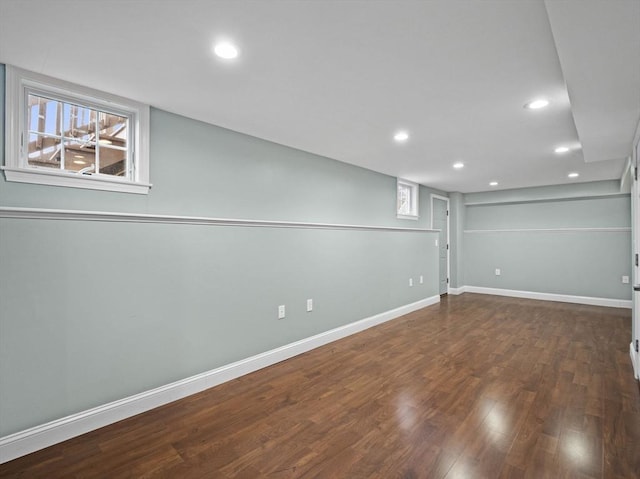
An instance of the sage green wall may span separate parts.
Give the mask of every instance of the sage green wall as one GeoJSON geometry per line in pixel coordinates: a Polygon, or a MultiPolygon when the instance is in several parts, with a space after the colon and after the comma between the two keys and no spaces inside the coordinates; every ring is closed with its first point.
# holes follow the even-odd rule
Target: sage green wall
{"type": "Polygon", "coordinates": [[[260,228],[1,219],[2,245],[0,252],[0,302],[2,309],[0,344],[0,422],[4,435],[177,380],[391,309],[437,294],[437,249],[424,247],[428,233],[260,228]],[[278,304],[287,305],[287,318],[276,320],[278,304]],[[314,299],[314,312],[306,313],[306,298],[314,299]],[[417,276],[425,275],[425,284],[417,284],[417,276]],[[408,278],[413,277],[416,284],[409,289],[408,278]]]}
{"type": "Polygon", "coordinates": [[[465,195],[464,270],[466,285],[546,293],[631,300],[631,286],[620,281],[623,275],[631,276],[630,198],[628,194],[619,194],[619,182],[601,182],[506,191],[465,195]],[[501,276],[495,276],[495,268],[501,268],[501,276]],[[621,231],[599,230],[621,228],[621,231]]]}
{"type": "Polygon", "coordinates": [[[465,214],[464,197],[461,193],[455,192],[449,194],[450,202],[450,224],[451,228],[450,235],[450,240],[451,250],[450,257],[451,263],[450,267],[451,279],[451,287],[455,288],[459,288],[465,285],[464,266],[464,234],[465,214]]]}
{"type": "Polygon", "coordinates": [[[630,227],[630,195],[615,197],[607,197],[584,199],[544,201],[501,205],[487,205],[467,206],[465,230],[488,229],[525,229],[548,228],[593,228],[630,227]]]}
{"type": "MultiPolygon", "coordinates": [[[[0,437],[199,373],[407,304],[438,294],[436,233],[363,230],[235,227],[2,218],[0,222],[0,437]],[[287,318],[276,320],[279,304],[287,305],[287,318]],[[306,298],[314,299],[314,312],[306,313],[306,298]],[[421,286],[416,278],[421,274],[426,280],[421,286]]],[[[396,179],[380,174],[154,109],[151,113],[151,191],[148,196],[16,183],[0,180],[0,206],[124,212],[387,226],[426,227],[430,222],[428,200],[430,189],[421,188],[420,221],[396,220],[396,179]]]]}

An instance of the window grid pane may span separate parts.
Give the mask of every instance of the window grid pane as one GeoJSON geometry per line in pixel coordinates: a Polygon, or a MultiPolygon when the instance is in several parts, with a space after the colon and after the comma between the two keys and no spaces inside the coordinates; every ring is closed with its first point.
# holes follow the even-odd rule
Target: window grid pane
{"type": "Polygon", "coordinates": [[[81,171],[86,174],[98,173],[113,176],[129,177],[130,161],[128,134],[129,117],[101,111],[84,106],[44,97],[29,93],[27,99],[27,126],[29,130],[29,138],[27,160],[29,166],[52,168],[75,172],[81,171]]]}
{"type": "Polygon", "coordinates": [[[411,189],[408,185],[398,184],[398,213],[407,215],[411,212],[410,208],[411,202],[411,189]]]}
{"type": "Polygon", "coordinates": [[[410,184],[398,182],[397,187],[397,212],[399,215],[410,216],[417,216],[417,186],[410,184]]]}
{"type": "Polygon", "coordinates": [[[47,135],[30,134],[29,139],[27,152],[28,156],[28,162],[30,166],[42,167],[60,169],[61,158],[60,154],[61,148],[61,139],[47,135]]]}

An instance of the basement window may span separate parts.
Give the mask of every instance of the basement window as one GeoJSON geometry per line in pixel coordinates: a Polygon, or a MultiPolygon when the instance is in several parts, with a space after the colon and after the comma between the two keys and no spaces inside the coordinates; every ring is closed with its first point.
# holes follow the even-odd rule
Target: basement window
{"type": "Polygon", "coordinates": [[[34,73],[7,66],[6,71],[6,150],[4,172],[7,181],[146,194],[150,188],[148,156],[149,107],[133,101],[34,73]]]}
{"type": "Polygon", "coordinates": [[[419,187],[417,184],[401,179],[397,179],[397,217],[401,219],[409,219],[418,220],[418,201],[419,187]]]}

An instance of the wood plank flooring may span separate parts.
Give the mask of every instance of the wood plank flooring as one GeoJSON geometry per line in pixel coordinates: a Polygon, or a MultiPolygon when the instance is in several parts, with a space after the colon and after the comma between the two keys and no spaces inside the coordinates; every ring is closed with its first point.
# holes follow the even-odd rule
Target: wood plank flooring
{"type": "Polygon", "coordinates": [[[501,478],[640,478],[640,394],[632,376],[629,355],[631,320],[627,310],[468,294],[443,298],[441,303],[217,387],[0,466],[1,478],[323,478],[443,478],[448,479],[501,478]]]}

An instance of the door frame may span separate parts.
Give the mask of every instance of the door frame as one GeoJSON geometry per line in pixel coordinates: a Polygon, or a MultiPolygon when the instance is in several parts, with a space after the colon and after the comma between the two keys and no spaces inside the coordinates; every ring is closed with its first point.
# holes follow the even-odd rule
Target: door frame
{"type": "Polygon", "coordinates": [[[430,213],[431,223],[430,227],[433,231],[434,227],[434,200],[438,199],[446,202],[446,213],[447,235],[446,239],[447,243],[447,293],[448,295],[451,286],[450,281],[450,271],[451,265],[450,256],[451,252],[450,233],[450,201],[448,197],[443,196],[431,193],[430,196],[430,201],[431,209],[430,213]]]}
{"type": "Polygon", "coordinates": [[[633,249],[632,254],[633,283],[632,300],[632,341],[630,345],[630,352],[635,378],[640,380],[640,353],[637,346],[640,339],[640,292],[636,289],[640,284],[640,265],[635,261],[640,253],[640,188],[638,170],[640,166],[640,123],[632,145],[632,155],[630,159],[630,169],[632,186],[631,191],[632,229],[632,245],[633,249]]]}

